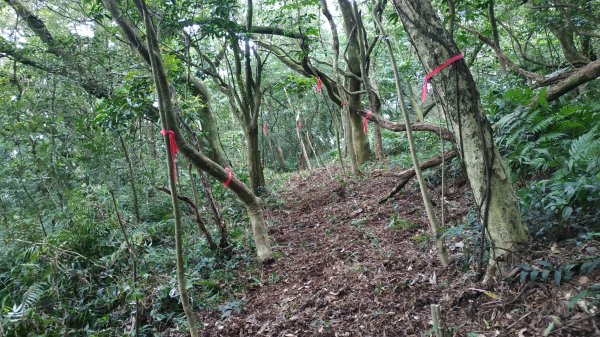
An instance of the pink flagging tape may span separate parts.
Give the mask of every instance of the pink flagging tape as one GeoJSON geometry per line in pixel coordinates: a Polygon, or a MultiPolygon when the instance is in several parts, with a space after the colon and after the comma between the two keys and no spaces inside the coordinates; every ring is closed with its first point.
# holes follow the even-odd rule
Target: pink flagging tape
{"type": "Polygon", "coordinates": [[[367,113],[364,119],[363,120],[363,130],[365,134],[368,134],[368,122],[371,116],[372,116],[372,112],[369,110],[367,110],[367,113]]]}
{"type": "Polygon", "coordinates": [[[449,59],[441,65],[436,68],[425,77],[423,86],[422,91],[421,100],[422,104],[426,101],[428,83],[431,78],[454,62],[458,60],[463,58],[463,54],[459,54],[449,59]]]}
{"type": "Polygon", "coordinates": [[[225,169],[228,173],[228,177],[224,184],[225,187],[229,187],[230,184],[232,180],[233,174],[233,173],[230,168],[226,167],[225,168],[225,169]]]}
{"type": "Polygon", "coordinates": [[[160,135],[164,136],[168,135],[169,139],[169,143],[171,158],[174,180],[176,183],[176,176],[177,178],[176,169],[175,157],[178,153],[178,149],[177,145],[175,141],[175,135],[173,131],[164,129],[160,131],[160,135]]]}

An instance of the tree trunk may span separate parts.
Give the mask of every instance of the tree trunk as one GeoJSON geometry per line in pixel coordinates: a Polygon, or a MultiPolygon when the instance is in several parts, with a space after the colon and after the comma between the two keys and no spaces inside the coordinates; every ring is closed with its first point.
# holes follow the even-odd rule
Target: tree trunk
{"type": "Polygon", "coordinates": [[[590,61],[577,50],[574,40],[574,35],[573,31],[569,27],[561,26],[550,26],[552,32],[557,38],[560,44],[561,48],[565,61],[576,66],[589,63],[590,61]]]}
{"type": "MultiPolygon", "coordinates": [[[[439,260],[444,267],[448,267],[449,261],[442,234],[442,230],[439,225],[439,221],[434,211],[432,203],[419,164],[409,116],[407,107],[404,101],[403,86],[398,69],[397,63],[393,51],[390,40],[385,40],[384,42],[388,51],[394,76],[397,92],[397,97],[404,119],[406,127],[406,132],[412,161],[415,174],[417,177],[423,202],[430,225],[431,231],[434,238],[439,260]]],[[[374,14],[380,35],[386,35],[380,19],[381,13],[383,9],[379,3],[374,14]]]]}
{"type": "MultiPolygon", "coordinates": [[[[320,0],[323,13],[329,23],[332,36],[333,68],[336,88],[342,102],[342,109],[340,112],[341,125],[344,133],[344,155],[348,153],[350,161],[351,173],[357,175],[360,173],[357,162],[352,141],[352,131],[348,120],[347,97],[342,87],[343,84],[342,79],[339,73],[339,44],[340,46],[337,30],[337,26],[333,17],[328,8],[327,0],[320,0]]],[[[341,154],[339,140],[339,130],[336,135],[338,143],[338,153],[341,166],[345,176],[344,162],[341,154]]]]}
{"type": "MultiPolygon", "coordinates": [[[[515,257],[511,253],[527,241],[526,229],[522,222],[515,193],[502,165],[500,155],[494,144],[490,125],[482,112],[479,94],[471,74],[464,60],[460,59],[436,75],[431,81],[435,93],[456,138],[459,152],[466,166],[467,175],[476,201],[480,208],[483,225],[491,242],[490,255],[490,263],[484,281],[489,281],[494,274],[500,260],[511,263],[508,258],[515,257]]],[[[460,53],[449,33],[443,27],[429,0],[394,0],[394,4],[409,39],[426,71],[430,72],[449,59],[460,53]]]]}
{"type": "Polygon", "coordinates": [[[348,106],[350,112],[348,117],[352,131],[352,138],[357,164],[360,165],[371,159],[372,155],[369,146],[368,136],[362,131],[363,126],[361,117],[356,114],[355,111],[361,110],[361,95],[355,92],[361,91],[361,81],[358,79],[361,78],[361,65],[360,48],[358,40],[359,29],[353,14],[352,2],[345,0],[339,0],[340,9],[344,22],[344,28],[348,41],[347,56],[347,70],[355,75],[348,78],[348,106]]]}
{"type": "Polygon", "coordinates": [[[302,136],[301,129],[298,124],[296,129],[296,133],[300,143],[302,151],[303,158],[305,163],[306,163],[306,167],[308,170],[312,170],[309,155],[302,136]]]}
{"type": "Polygon", "coordinates": [[[258,128],[251,126],[246,128],[245,132],[246,144],[246,154],[248,162],[248,171],[251,189],[256,195],[260,195],[265,185],[265,180],[261,162],[259,146],[259,141],[258,128]]]}
{"type": "MultiPolygon", "coordinates": [[[[489,0],[488,5],[488,18],[492,32],[493,42],[501,49],[500,37],[497,26],[497,21],[495,15],[495,0],[489,0]]],[[[504,74],[506,73],[506,66],[502,60],[503,59],[499,59],[501,73],[504,74]]]]}
{"type": "MultiPolygon", "coordinates": [[[[381,162],[385,162],[386,160],[383,145],[381,133],[381,129],[379,125],[375,124],[373,128],[373,135],[375,143],[375,156],[377,160],[381,162]]],[[[379,107],[378,111],[380,110],[381,104],[379,97],[380,97],[378,85],[374,75],[373,62],[370,63],[369,80],[371,89],[378,99],[379,107]]]]}
{"type": "Polygon", "coordinates": [[[209,157],[214,161],[224,166],[229,166],[230,164],[226,154],[222,146],[219,135],[218,125],[211,108],[210,101],[211,96],[206,86],[201,80],[192,77],[191,79],[192,87],[192,93],[196,96],[200,97],[203,103],[201,119],[203,134],[208,142],[209,146],[209,157]]]}
{"type": "Polygon", "coordinates": [[[283,151],[279,145],[276,140],[273,139],[273,137],[268,137],[269,143],[272,148],[273,148],[274,156],[278,164],[280,170],[282,171],[286,171],[285,159],[283,153],[283,151]]]}
{"type": "MultiPolygon", "coordinates": [[[[132,195],[132,202],[134,210],[135,217],[138,224],[142,222],[140,210],[139,206],[138,197],[135,181],[135,176],[134,174],[132,162],[129,156],[127,148],[123,139],[121,135],[119,136],[120,143],[128,166],[128,170],[131,189],[132,195]]],[[[141,134],[141,129],[140,132],[141,134]]]]}

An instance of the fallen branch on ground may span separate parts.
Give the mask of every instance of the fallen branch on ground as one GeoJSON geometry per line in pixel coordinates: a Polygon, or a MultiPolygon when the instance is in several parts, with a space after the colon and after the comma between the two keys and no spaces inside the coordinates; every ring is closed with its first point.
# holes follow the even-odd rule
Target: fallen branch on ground
{"type": "MultiPolygon", "coordinates": [[[[394,196],[407,184],[409,180],[415,176],[415,172],[414,168],[403,171],[399,176],[400,181],[386,196],[379,200],[379,204],[382,204],[394,196]]],[[[457,152],[454,150],[452,150],[447,152],[442,155],[435,157],[424,162],[420,165],[421,171],[441,164],[442,162],[450,160],[457,156],[457,152]]]]}

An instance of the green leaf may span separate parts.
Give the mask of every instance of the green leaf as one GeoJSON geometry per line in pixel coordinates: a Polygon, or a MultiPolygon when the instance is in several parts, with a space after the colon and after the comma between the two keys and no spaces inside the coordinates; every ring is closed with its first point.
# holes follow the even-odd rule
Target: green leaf
{"type": "Polygon", "coordinates": [[[524,284],[527,278],[527,276],[529,272],[525,270],[522,270],[520,273],[520,283],[523,284],[524,284]]]}
{"type": "Polygon", "coordinates": [[[557,269],[554,274],[554,280],[557,286],[560,286],[561,282],[561,270],[559,269],[557,269]]]}
{"type": "Polygon", "coordinates": [[[548,277],[550,273],[550,270],[548,269],[544,269],[542,272],[542,280],[543,282],[547,281],[548,277]]]}
{"type": "Polygon", "coordinates": [[[532,270],[530,274],[530,280],[533,282],[535,282],[539,274],[539,271],[537,270],[532,270]]]}
{"type": "Polygon", "coordinates": [[[583,290],[577,294],[572,298],[568,301],[567,306],[569,310],[572,310],[575,304],[580,300],[589,295],[587,290],[583,290]]]}
{"type": "Polygon", "coordinates": [[[572,207],[568,206],[564,208],[563,207],[562,215],[562,219],[566,221],[571,215],[573,211],[572,207]]]}

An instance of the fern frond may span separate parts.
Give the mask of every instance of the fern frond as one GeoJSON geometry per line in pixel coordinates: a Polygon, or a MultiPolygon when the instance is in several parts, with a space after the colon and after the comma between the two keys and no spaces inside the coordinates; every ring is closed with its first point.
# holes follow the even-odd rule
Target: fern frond
{"type": "Polygon", "coordinates": [[[593,164],[597,161],[600,154],[600,136],[598,133],[598,127],[593,128],[587,133],[572,141],[569,150],[569,154],[574,163],[578,166],[590,166],[587,164],[593,164]]]}
{"type": "Polygon", "coordinates": [[[531,127],[531,132],[535,133],[539,133],[549,129],[549,127],[554,125],[559,121],[561,117],[556,115],[554,115],[541,120],[533,125],[531,127]]]}
{"type": "Polygon", "coordinates": [[[552,133],[545,134],[538,139],[536,143],[541,144],[547,143],[550,142],[554,142],[561,139],[565,138],[567,136],[563,133],[559,132],[550,132],[552,133]]]}
{"type": "Polygon", "coordinates": [[[7,318],[12,321],[17,321],[21,319],[27,312],[30,309],[36,304],[45,292],[44,285],[43,283],[35,283],[28,288],[23,295],[21,303],[17,304],[15,303],[10,311],[6,315],[7,318]]]}

